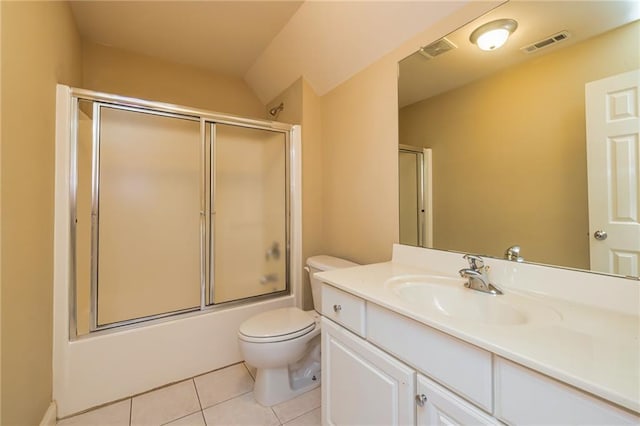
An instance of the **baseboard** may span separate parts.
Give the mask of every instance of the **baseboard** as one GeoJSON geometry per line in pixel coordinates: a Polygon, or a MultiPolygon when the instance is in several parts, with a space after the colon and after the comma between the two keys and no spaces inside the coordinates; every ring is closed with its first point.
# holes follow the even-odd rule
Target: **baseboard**
{"type": "Polygon", "coordinates": [[[54,426],[56,425],[57,415],[57,407],[55,401],[52,401],[49,406],[44,415],[39,425],[40,426],[54,426]]]}

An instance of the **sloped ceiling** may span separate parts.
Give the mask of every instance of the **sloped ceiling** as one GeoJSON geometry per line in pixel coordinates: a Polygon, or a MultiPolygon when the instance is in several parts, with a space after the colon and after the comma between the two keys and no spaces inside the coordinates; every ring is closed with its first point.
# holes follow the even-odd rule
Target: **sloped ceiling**
{"type": "Polygon", "coordinates": [[[280,2],[264,1],[92,1],[85,0],[69,2],[81,36],[94,42],[172,61],[204,68],[227,75],[243,76],[258,56],[281,30],[301,5],[302,1],[284,1],[280,2]]]}
{"type": "Polygon", "coordinates": [[[164,59],[209,69],[215,72],[244,78],[263,102],[267,103],[303,75],[320,96],[329,91],[410,38],[464,5],[466,1],[449,0],[435,1],[370,1],[362,0],[342,1],[322,0],[301,2],[297,1],[71,1],[72,10],[82,37],[94,42],[164,59]]]}
{"type": "Polygon", "coordinates": [[[246,80],[262,101],[269,101],[300,76],[304,76],[318,94],[323,95],[412,37],[463,6],[467,2],[451,1],[307,1],[298,10],[283,29],[269,44],[245,75],[246,80]]]}

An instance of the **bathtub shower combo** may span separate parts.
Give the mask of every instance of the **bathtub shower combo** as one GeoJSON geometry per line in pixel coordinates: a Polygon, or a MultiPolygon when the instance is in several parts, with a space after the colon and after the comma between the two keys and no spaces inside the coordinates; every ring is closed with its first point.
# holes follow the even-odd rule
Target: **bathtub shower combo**
{"type": "Polygon", "coordinates": [[[62,416],[241,360],[235,334],[241,322],[262,311],[296,305],[301,295],[291,284],[300,282],[299,211],[299,127],[268,121],[254,120],[195,109],[58,86],[56,157],[56,268],[54,288],[54,397],[62,416]],[[128,377],[129,385],[114,378],[128,377]]]}

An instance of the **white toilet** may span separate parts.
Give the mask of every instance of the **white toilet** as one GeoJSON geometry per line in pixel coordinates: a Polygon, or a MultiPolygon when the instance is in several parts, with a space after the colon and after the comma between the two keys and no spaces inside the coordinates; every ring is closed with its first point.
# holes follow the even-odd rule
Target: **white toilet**
{"type": "Polygon", "coordinates": [[[265,406],[271,406],[287,400],[316,387],[320,384],[320,317],[319,312],[321,308],[320,282],[312,277],[315,272],[355,266],[358,264],[331,256],[321,255],[308,258],[305,270],[309,273],[315,310],[305,311],[294,307],[277,309],[259,314],[250,318],[241,324],[238,335],[240,348],[246,362],[257,369],[254,391],[255,400],[265,406]]]}

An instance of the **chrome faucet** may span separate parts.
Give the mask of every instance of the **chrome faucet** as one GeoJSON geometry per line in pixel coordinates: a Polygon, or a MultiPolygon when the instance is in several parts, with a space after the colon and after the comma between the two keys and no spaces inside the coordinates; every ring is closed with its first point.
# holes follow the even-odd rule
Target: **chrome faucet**
{"type": "Polygon", "coordinates": [[[504,293],[489,281],[488,272],[489,267],[484,265],[484,263],[481,257],[474,255],[467,254],[462,257],[469,262],[470,267],[461,269],[459,272],[460,276],[469,279],[465,284],[467,288],[495,295],[500,295],[504,293]]]}

